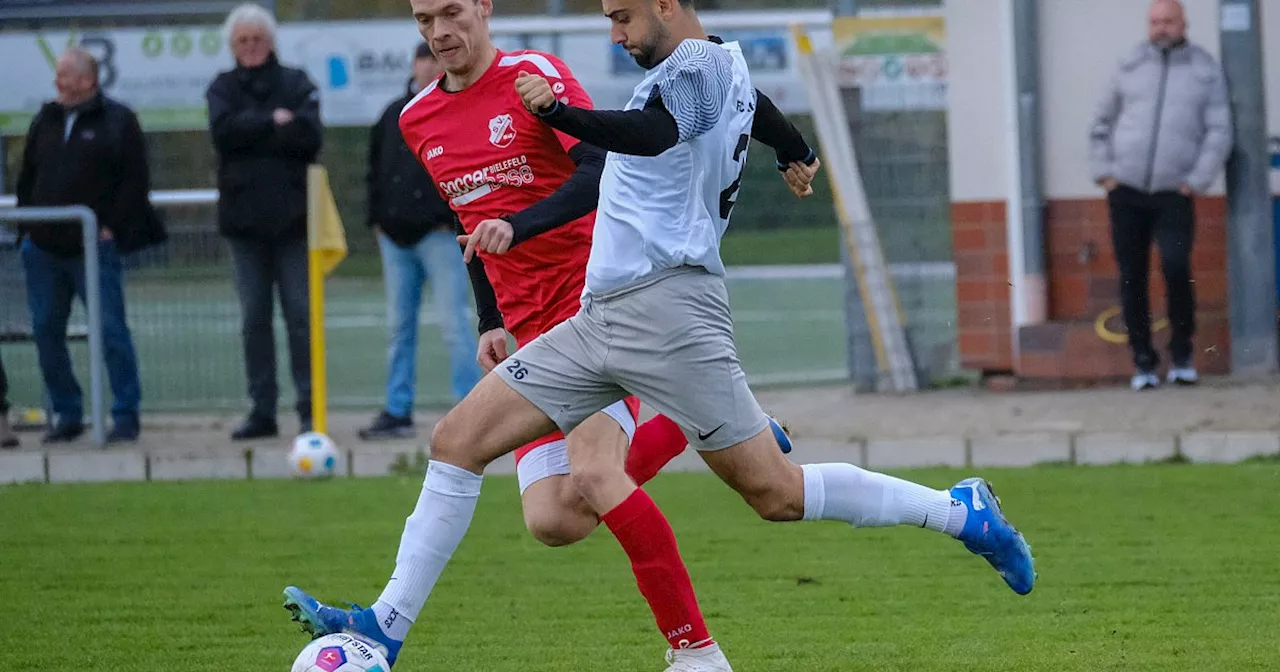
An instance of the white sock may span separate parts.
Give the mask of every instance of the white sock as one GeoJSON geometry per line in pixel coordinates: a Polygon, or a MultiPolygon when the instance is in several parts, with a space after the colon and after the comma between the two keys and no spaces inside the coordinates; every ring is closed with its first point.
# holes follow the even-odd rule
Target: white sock
{"type": "Polygon", "coordinates": [[[406,521],[393,574],[373,608],[385,635],[403,642],[413,621],[417,619],[433,588],[471,523],[481,488],[482,477],[460,468],[431,460],[417,505],[406,521]]]}
{"type": "Polygon", "coordinates": [[[968,509],[961,503],[954,502],[948,491],[941,491],[879,473],[871,472],[849,464],[803,465],[804,483],[804,520],[841,520],[857,527],[881,527],[903,525],[922,527],[957,537],[963,528],[968,509]]]}
{"type": "Polygon", "coordinates": [[[408,632],[413,624],[413,620],[409,619],[381,598],[371,607],[378,621],[379,627],[386,636],[394,640],[403,642],[407,637],[408,632]]]}

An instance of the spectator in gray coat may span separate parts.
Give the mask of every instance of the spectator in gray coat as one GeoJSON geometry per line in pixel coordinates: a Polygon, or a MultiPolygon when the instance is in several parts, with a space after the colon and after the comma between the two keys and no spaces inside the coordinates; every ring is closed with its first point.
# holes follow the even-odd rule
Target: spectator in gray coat
{"type": "Polygon", "coordinates": [[[1155,0],[1149,10],[1149,39],[1124,56],[1098,107],[1091,128],[1092,178],[1107,191],[1114,249],[1120,276],[1123,312],[1136,371],[1131,384],[1135,390],[1157,387],[1159,358],[1151,343],[1148,286],[1150,247],[1156,243],[1167,288],[1168,312],[1171,329],[1169,382],[1196,384],[1192,340],[1195,328],[1195,301],[1190,268],[1195,222],[1193,196],[1207,191],[1220,173],[1231,148],[1233,133],[1226,82],[1220,66],[1208,52],[1186,40],[1186,22],[1182,4],[1176,0],[1155,0]]]}

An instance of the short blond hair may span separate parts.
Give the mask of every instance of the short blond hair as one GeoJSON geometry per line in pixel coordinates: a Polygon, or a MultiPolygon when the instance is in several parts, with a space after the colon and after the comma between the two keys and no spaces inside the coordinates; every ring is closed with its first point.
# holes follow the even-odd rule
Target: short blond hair
{"type": "Polygon", "coordinates": [[[278,28],[276,20],[270,11],[255,3],[245,3],[234,8],[228,15],[222,27],[224,41],[230,46],[234,31],[241,26],[257,26],[267,32],[274,48],[278,28]]]}

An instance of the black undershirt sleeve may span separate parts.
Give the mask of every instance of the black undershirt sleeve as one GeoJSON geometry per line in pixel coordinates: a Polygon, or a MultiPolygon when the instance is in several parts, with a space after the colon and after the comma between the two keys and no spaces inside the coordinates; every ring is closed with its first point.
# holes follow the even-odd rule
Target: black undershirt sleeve
{"type": "MultiPolygon", "coordinates": [[[[494,290],[486,274],[482,260],[477,253],[467,265],[469,276],[473,290],[478,318],[478,330],[481,335],[495,329],[504,328],[504,321],[498,306],[494,290]]],[[[455,229],[458,235],[465,235],[465,231],[459,220],[455,220],[455,229]]]]}
{"type": "Polygon", "coordinates": [[[764,93],[756,90],[757,101],[752,128],[752,137],[775,150],[778,170],[785,171],[790,163],[799,161],[811,166],[816,158],[816,153],[811,149],[801,133],[764,93]]]}
{"type": "MultiPolygon", "coordinates": [[[[551,108],[537,113],[549,126],[578,139],[608,151],[640,156],[656,156],[675,146],[679,140],[679,130],[675,119],[665,106],[656,85],[644,109],[623,111],[605,110],[588,110],[569,106],[557,101],[551,108]]],[[[775,150],[778,170],[785,171],[789,163],[799,161],[811,166],[817,156],[801,134],[769,98],[757,89],[756,94],[757,101],[751,136],[775,150]]],[[[710,41],[722,44],[723,40],[714,35],[707,37],[710,41]]]]}
{"type": "MultiPolygon", "coordinates": [[[[553,108],[538,115],[550,126],[567,134],[608,151],[641,156],[656,156],[675,146],[678,141],[678,130],[675,119],[665,107],[660,96],[655,95],[643,109],[624,111],[587,110],[557,103],[553,108]]],[[[798,161],[811,165],[817,156],[798,130],[767,96],[757,90],[757,105],[753,120],[752,137],[774,149],[779,170],[785,171],[790,162],[798,161]]]]}
{"type": "Polygon", "coordinates": [[[502,218],[512,225],[514,235],[512,246],[586,216],[597,208],[599,197],[599,185],[606,158],[606,151],[586,142],[581,142],[568,151],[578,168],[555,192],[527,208],[502,218]]]}
{"type": "Polygon", "coordinates": [[[675,146],[679,139],[679,131],[675,119],[663,104],[660,96],[654,95],[643,109],[622,111],[614,110],[589,110],[565,105],[559,102],[549,109],[538,113],[539,117],[552,128],[609,152],[639,156],[657,156],[675,146]]]}

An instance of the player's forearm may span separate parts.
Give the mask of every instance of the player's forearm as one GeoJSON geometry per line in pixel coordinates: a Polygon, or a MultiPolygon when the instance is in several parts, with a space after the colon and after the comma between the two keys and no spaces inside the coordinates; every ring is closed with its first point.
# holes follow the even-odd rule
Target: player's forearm
{"type": "Polygon", "coordinates": [[[545,123],[559,131],[609,152],[641,156],[657,156],[675,146],[679,140],[679,132],[675,119],[662,105],[660,99],[655,104],[651,104],[640,110],[617,111],[613,110],[588,110],[558,103],[548,111],[539,114],[545,123]]]}
{"type": "Polygon", "coordinates": [[[605,163],[606,155],[604,151],[586,142],[581,142],[568,152],[578,167],[566,182],[548,197],[521,211],[504,218],[512,225],[514,235],[512,245],[517,245],[536,236],[582,218],[597,208],[599,197],[599,185],[605,163]]]}
{"type": "Polygon", "coordinates": [[[800,132],[792,123],[774,104],[767,96],[757,90],[757,105],[753,120],[752,137],[774,149],[776,153],[778,168],[783,171],[790,163],[799,161],[811,165],[816,156],[800,132]]]}

